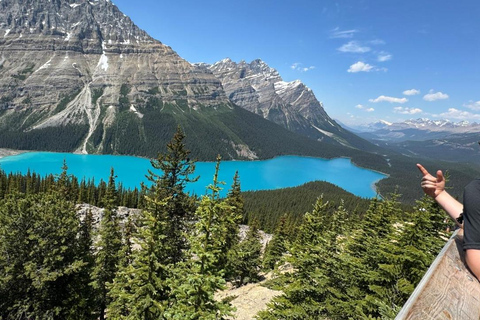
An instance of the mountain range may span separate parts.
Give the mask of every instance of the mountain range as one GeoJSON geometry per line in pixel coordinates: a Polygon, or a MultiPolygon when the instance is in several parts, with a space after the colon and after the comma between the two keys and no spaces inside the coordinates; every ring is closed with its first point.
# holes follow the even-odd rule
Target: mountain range
{"type": "Polygon", "coordinates": [[[468,162],[476,164],[480,163],[480,149],[478,143],[480,139],[480,124],[466,121],[454,122],[445,119],[441,120],[432,120],[424,118],[406,120],[406,121],[398,123],[391,123],[384,121],[377,122],[361,127],[357,127],[355,132],[359,135],[382,148],[397,152],[410,157],[417,157],[455,162],[468,162]]]}
{"type": "Polygon", "coordinates": [[[396,123],[391,123],[383,120],[365,125],[355,127],[351,130],[364,137],[370,140],[403,141],[410,140],[417,141],[428,140],[434,138],[447,137],[451,135],[459,134],[480,133],[480,124],[466,121],[454,122],[446,119],[436,120],[431,120],[427,118],[419,118],[417,119],[411,119],[396,123]]]}
{"type": "Polygon", "coordinates": [[[28,0],[1,0],[0,8],[0,147],[21,149],[95,153],[129,154],[145,156],[153,156],[164,148],[176,126],[180,125],[187,134],[187,145],[199,159],[213,159],[217,153],[227,158],[242,159],[263,158],[281,154],[299,154],[321,156],[338,156],[351,154],[353,150],[377,150],[376,146],[344,129],[329,117],[311,90],[299,81],[284,82],[276,70],[260,60],[236,63],[226,59],[212,65],[190,63],[182,58],[171,48],[154,39],[138,27],[109,0],[60,0],[50,1],[28,0]]]}

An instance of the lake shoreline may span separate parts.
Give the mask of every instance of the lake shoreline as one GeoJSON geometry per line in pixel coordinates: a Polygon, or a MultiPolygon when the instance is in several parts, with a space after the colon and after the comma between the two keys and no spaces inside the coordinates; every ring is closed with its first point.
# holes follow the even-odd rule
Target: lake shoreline
{"type": "Polygon", "coordinates": [[[12,156],[24,153],[30,152],[32,151],[26,150],[20,150],[4,148],[0,148],[0,158],[9,157],[7,156],[12,156]]]}

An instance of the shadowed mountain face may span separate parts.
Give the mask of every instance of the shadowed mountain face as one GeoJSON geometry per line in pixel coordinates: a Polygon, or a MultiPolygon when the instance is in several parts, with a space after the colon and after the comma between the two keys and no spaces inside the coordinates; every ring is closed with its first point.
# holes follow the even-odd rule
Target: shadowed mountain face
{"type": "Polygon", "coordinates": [[[217,153],[227,158],[253,159],[281,154],[300,154],[318,155],[319,143],[300,136],[304,135],[337,147],[324,148],[329,154],[344,155],[344,146],[367,149],[361,145],[365,141],[344,130],[328,117],[310,89],[298,81],[290,83],[283,82],[277,72],[258,59],[250,64],[236,64],[226,61],[210,67],[193,65],[181,58],[169,47],[150,37],[108,0],[0,0],[0,147],[22,149],[95,153],[129,154],[155,156],[170,138],[178,124],[186,131],[189,145],[197,157],[213,159],[217,153]],[[272,126],[272,121],[300,135],[295,135],[279,127],[272,126]],[[240,111],[235,103],[259,116],[240,111]]]}

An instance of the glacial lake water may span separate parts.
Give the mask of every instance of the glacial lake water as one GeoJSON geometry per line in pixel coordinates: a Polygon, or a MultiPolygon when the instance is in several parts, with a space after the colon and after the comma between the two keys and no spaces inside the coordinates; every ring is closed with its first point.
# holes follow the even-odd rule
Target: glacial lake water
{"type": "MultiPolygon", "coordinates": [[[[222,161],[220,167],[219,180],[225,182],[223,195],[230,188],[235,171],[239,171],[242,191],[275,189],[298,186],[308,182],[318,180],[327,181],[340,187],[360,197],[369,198],[376,196],[374,186],[375,182],[387,176],[383,174],[355,166],[346,158],[340,158],[329,160],[318,158],[294,156],[281,156],[269,160],[253,161],[222,161]]],[[[97,184],[101,179],[108,181],[111,166],[115,171],[117,181],[122,183],[124,187],[130,188],[139,187],[141,182],[147,183],[146,175],[148,169],[152,169],[149,159],[127,156],[99,155],[84,155],[65,153],[37,152],[30,152],[17,155],[0,158],[0,168],[6,172],[18,172],[25,173],[29,170],[43,176],[51,173],[56,174],[60,173],[64,158],[69,168],[68,172],[76,176],[81,180],[84,176],[87,180],[94,177],[97,184]]],[[[198,181],[189,185],[186,189],[199,195],[205,194],[207,186],[212,183],[215,166],[215,162],[196,162],[195,176],[200,176],[198,181]]]]}

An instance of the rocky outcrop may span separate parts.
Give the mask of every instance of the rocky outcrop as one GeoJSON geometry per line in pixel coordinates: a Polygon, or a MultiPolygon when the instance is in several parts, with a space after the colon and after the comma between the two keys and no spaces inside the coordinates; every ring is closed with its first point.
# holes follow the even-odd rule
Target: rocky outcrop
{"type": "Polygon", "coordinates": [[[198,68],[211,70],[216,77],[221,81],[227,95],[231,101],[245,109],[260,115],[290,130],[317,140],[359,148],[363,148],[366,142],[344,129],[328,116],[323,107],[322,103],[318,101],[312,90],[298,80],[290,82],[284,82],[277,70],[270,67],[260,59],[248,63],[244,61],[237,63],[227,58],[212,65],[204,64],[197,64],[198,68]]]}
{"type": "MultiPolygon", "coordinates": [[[[3,107],[13,108],[22,105],[22,101],[28,97],[33,107],[55,107],[60,99],[76,90],[82,90],[80,94],[91,94],[92,90],[102,88],[101,104],[118,105],[121,92],[120,87],[125,84],[129,86],[128,96],[131,100],[144,99],[147,92],[161,95],[162,99],[173,101],[179,96],[190,101],[192,107],[196,104],[211,105],[226,101],[219,81],[207,73],[198,72],[192,65],[178,56],[171,48],[152,38],[137,26],[114,5],[108,0],[87,1],[83,0],[29,1],[3,0],[0,4],[0,37],[1,75],[0,84],[4,100],[3,107]],[[45,91],[53,94],[45,95],[45,91]]],[[[92,107],[92,103],[88,103],[85,108],[92,107]]]]}

